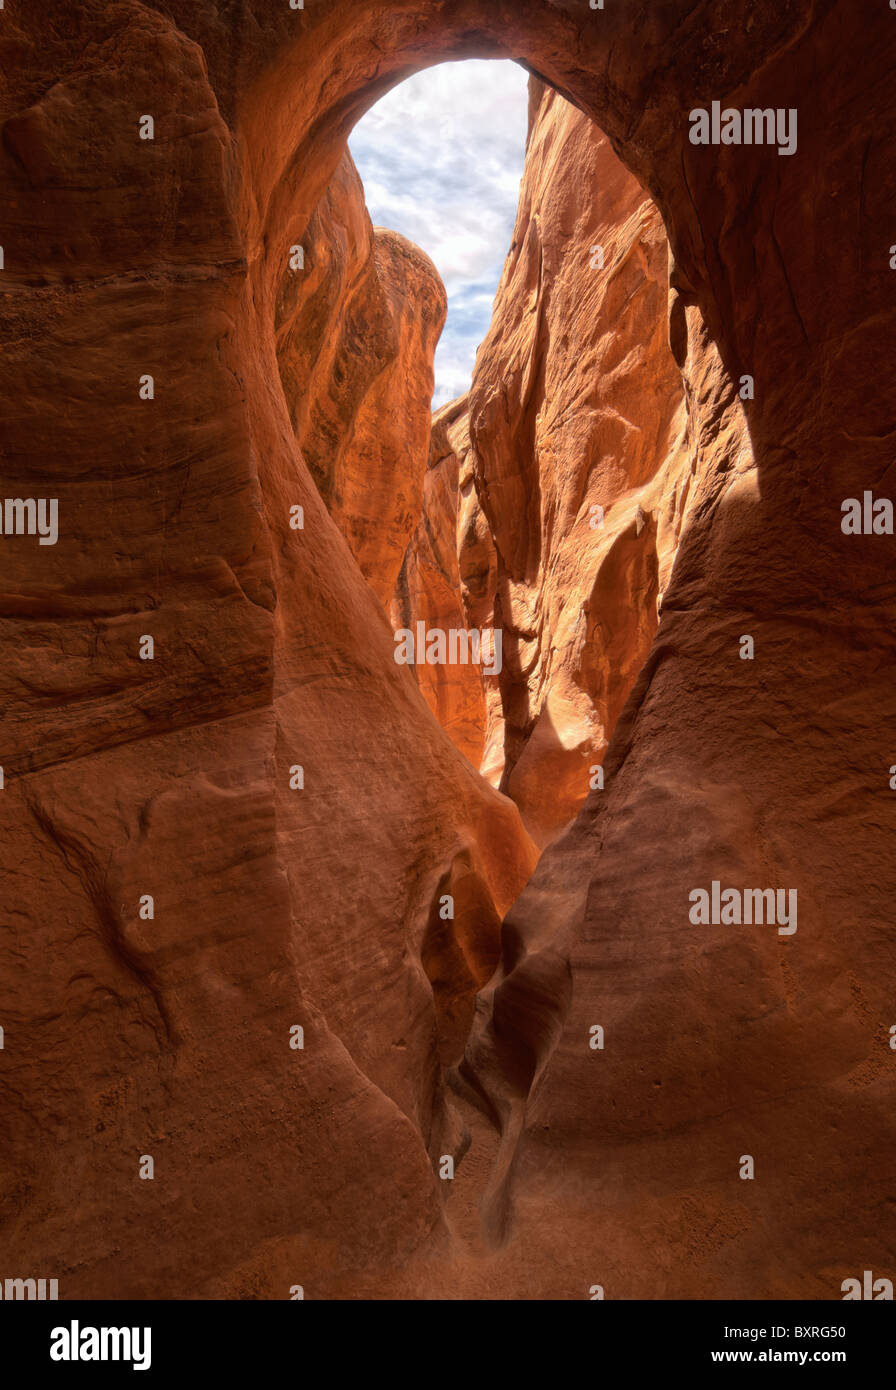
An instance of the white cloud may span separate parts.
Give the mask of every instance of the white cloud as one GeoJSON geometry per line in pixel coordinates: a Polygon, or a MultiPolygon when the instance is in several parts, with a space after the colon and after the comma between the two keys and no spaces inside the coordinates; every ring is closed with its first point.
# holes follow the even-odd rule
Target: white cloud
{"type": "Polygon", "coordinates": [[[380,100],[360,121],[350,138],[350,149],[362,179],[373,223],[405,234],[431,256],[445,283],[449,301],[447,324],[436,355],[435,407],[468,389],[477,347],[488,328],[494,295],[512,235],[524,158],[528,102],[526,72],[510,61],[470,61],[446,63],[414,75],[380,100]]]}

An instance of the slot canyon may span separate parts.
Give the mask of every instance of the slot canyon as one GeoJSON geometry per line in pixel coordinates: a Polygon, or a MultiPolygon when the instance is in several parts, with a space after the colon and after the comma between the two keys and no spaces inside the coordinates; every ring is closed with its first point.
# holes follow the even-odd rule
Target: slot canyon
{"type": "Polygon", "coordinates": [[[63,1299],[287,1299],[444,1300],[840,1299],[842,1281],[867,1269],[896,1280],[896,965],[892,942],[896,876],[896,592],[893,524],[846,526],[845,501],[893,498],[896,389],[886,344],[896,345],[896,11],[839,0],[605,0],[304,0],[85,0],[59,14],[40,0],[9,0],[0,11],[2,498],[58,498],[58,540],[12,530],[3,514],[0,999],[0,1273],[53,1274],[63,1299]],[[446,320],[446,290],[426,249],[372,222],[347,140],[366,111],[411,74],[463,58],[513,59],[529,73],[528,133],[516,224],[468,392],[433,411],[433,357],[446,320]],[[714,106],[798,114],[797,144],[691,141],[690,112],[714,106]],[[397,632],[481,632],[483,661],[401,664],[397,632]],[[719,887],[790,894],[790,917],[717,911],[719,887]]]}

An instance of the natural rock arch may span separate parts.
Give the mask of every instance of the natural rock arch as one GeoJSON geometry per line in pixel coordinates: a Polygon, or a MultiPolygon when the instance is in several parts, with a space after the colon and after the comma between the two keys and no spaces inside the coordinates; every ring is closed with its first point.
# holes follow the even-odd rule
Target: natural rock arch
{"type": "MultiPolygon", "coordinates": [[[[39,0],[23,0],[2,18],[11,71],[3,96],[4,286],[16,290],[4,347],[7,475],[21,490],[59,495],[61,542],[38,557],[18,538],[8,547],[5,783],[0,813],[17,935],[1,1003],[10,1088],[2,1116],[21,1196],[2,1211],[11,1263],[68,1274],[63,1295],[249,1293],[280,1297],[296,1281],[322,1296],[423,1292],[581,1297],[598,1277],[610,1296],[837,1296],[842,1277],[887,1262],[889,1014],[894,984],[886,931],[893,899],[891,759],[892,538],[842,536],[839,503],[889,479],[894,385],[879,369],[893,337],[894,116],[892,14],[857,17],[845,0],[729,4],[443,3],[180,3],[77,6],[63,33],[39,0]],[[278,272],[325,190],[354,120],[396,80],[435,61],[462,56],[514,56],[595,117],[662,209],[673,250],[673,341],[683,360],[703,319],[732,379],[755,377],[749,420],[756,477],[720,475],[685,538],[662,627],[607,757],[608,788],[544,862],[504,928],[513,967],[468,1055],[470,1072],[506,1113],[494,1232],[511,1243],[486,1266],[407,1262],[445,1239],[427,1146],[450,1124],[431,1078],[427,982],[412,949],[445,866],[465,852],[503,914],[532,864],[511,809],[488,800],[388,667],[389,636],[297,456],[276,370],[272,325],[278,272]],[[784,957],[775,933],[700,937],[687,927],[687,891],[727,877],[740,884],[795,883],[800,893],[799,949],[784,957]],[[688,146],[687,110],[716,100],[800,110],[800,153],[688,146]],[[507,1091],[499,1049],[515,1032],[527,1040],[526,1087],[507,1091]],[[286,775],[298,763],[316,797],[296,802],[286,775]],[[757,1182],[735,1186],[739,1153],[756,1154],[757,1182]],[[143,371],[157,378],[151,416],[135,390],[143,371]],[[151,671],[134,654],[145,631],[157,640],[151,671]],[[396,889],[397,843],[418,872],[396,889]],[[157,906],[151,931],[133,909],[151,891],[157,906]],[[134,1177],[141,1153],[155,1153],[154,1183],[134,1177]],[[740,633],[756,636],[757,661],[737,660],[740,633]],[[301,546],[288,522],[293,505],[306,510],[301,546]],[[592,1025],[606,1028],[606,1051],[588,1052],[592,1025]],[[333,824],[347,826],[341,863],[332,846],[333,824]],[[155,140],[139,141],[142,114],[154,114],[155,140]],[[304,1052],[289,1049],[294,1024],[305,1024],[304,1052]]],[[[709,448],[724,429],[727,400],[699,383],[693,412],[709,448]]]]}

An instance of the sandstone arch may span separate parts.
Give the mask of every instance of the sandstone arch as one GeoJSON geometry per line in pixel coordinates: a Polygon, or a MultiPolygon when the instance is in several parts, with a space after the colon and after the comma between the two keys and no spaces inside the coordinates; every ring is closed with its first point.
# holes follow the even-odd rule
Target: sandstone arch
{"type": "MultiPolygon", "coordinates": [[[[321,1296],[413,1293],[580,1297],[599,1274],[610,1296],[835,1296],[845,1274],[891,1262],[889,1052],[892,793],[892,539],[841,536],[840,500],[891,483],[894,387],[882,369],[893,334],[893,16],[857,17],[845,0],[762,0],[744,20],[726,0],[588,9],[587,3],[334,1],[300,13],[262,3],[83,4],[62,31],[36,0],[3,15],[2,179],[10,211],[4,228],[6,477],[23,496],[53,489],[63,521],[59,546],[36,557],[18,538],[4,550],[5,732],[0,810],[14,943],[4,987],[3,1230],[18,1266],[59,1268],[67,1296],[278,1293],[297,1280],[321,1296]],[[322,197],[355,119],[391,83],[428,63],[465,56],[514,56],[595,117],[662,209],[674,255],[675,351],[691,357],[694,429],[720,466],[684,538],[661,629],[613,741],[608,794],[592,803],[513,908],[514,967],[497,986],[514,1028],[526,1031],[526,991],[534,991],[531,1095],[516,1097],[502,1248],[482,1265],[412,1259],[448,1248],[418,1121],[430,1091],[429,995],[414,945],[442,871],[474,841],[499,913],[512,904],[533,860],[512,808],[488,797],[422,715],[414,692],[388,668],[388,635],[296,455],[276,368],[273,322],[278,269],[322,197]],[[771,935],[696,941],[681,928],[688,889],[727,874],[745,882],[793,881],[801,893],[800,949],[785,958],[771,935]],[[715,99],[800,108],[800,154],[689,148],[685,111],[715,99]],[[756,470],[730,466],[730,390],[706,373],[704,324],[734,382],[748,370],[757,386],[746,412],[756,470]],[[572,999],[557,1042],[541,1007],[569,960],[572,999]],[[161,863],[168,866],[152,935],[129,911],[161,863]],[[332,851],[334,821],[371,872],[346,879],[332,851]],[[321,796],[296,804],[282,774],[297,761],[321,796]],[[590,1024],[606,1025],[609,1049],[584,1081],[590,1024]],[[734,1186],[736,1154],[756,1151],[759,1182],[734,1186]],[[164,664],[147,671],[132,654],[150,629],[164,664]],[[151,418],[133,386],[152,369],[158,386],[151,418]],[[132,1169],[144,1151],[157,1156],[155,1183],[137,1184],[132,1169]],[[307,1024],[301,1071],[286,1039],[296,1021],[307,1024]],[[395,886],[396,840],[419,872],[395,886]],[[759,660],[738,662],[737,637],[754,632],[759,660]],[[293,504],[306,509],[302,548],[287,523],[293,504]],[[136,136],[143,112],[156,116],[152,144],[136,136]]],[[[472,1069],[497,1096],[486,1017],[472,1069]]]]}

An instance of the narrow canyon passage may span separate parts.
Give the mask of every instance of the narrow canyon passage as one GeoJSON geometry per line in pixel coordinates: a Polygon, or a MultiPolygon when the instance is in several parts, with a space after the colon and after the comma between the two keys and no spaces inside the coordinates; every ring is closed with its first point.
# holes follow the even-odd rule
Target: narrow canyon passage
{"type": "Polygon", "coordinates": [[[57,1273],[64,1298],[404,1298],[834,1298],[856,1272],[893,1277],[892,938],[895,599],[892,528],[843,528],[844,504],[892,495],[896,388],[884,365],[896,326],[895,234],[896,22],[884,8],[860,18],[847,0],[762,0],[737,17],[726,0],[592,7],[583,0],[334,0],[297,9],[260,0],[87,1],[60,23],[36,0],[2,9],[2,455],[10,498],[58,499],[58,544],[3,535],[0,833],[5,910],[0,977],[0,1244],[11,1270],[57,1273]],[[430,412],[431,359],[445,313],[445,293],[425,250],[370,223],[347,143],[366,111],[407,77],[465,58],[515,60],[531,74],[527,156],[516,222],[490,325],[465,396],[430,412]],[[395,632],[479,631],[491,664],[399,665],[395,632]],[[798,112],[794,142],[693,141],[691,115],[798,112]],[[746,916],[751,893],[800,904],[787,919],[746,916]]]}
{"type": "MultiPolygon", "coordinates": [[[[304,235],[302,274],[285,271],[277,302],[278,367],[298,444],[321,495],[394,631],[396,663],[407,664],[430,708],[461,754],[520,809],[525,843],[540,851],[568,827],[592,788],[603,790],[603,754],[653,639],[689,504],[700,493],[705,456],[689,400],[698,394],[670,347],[667,243],[659,212],[594,122],[537,79],[530,77],[525,166],[513,233],[492,316],[467,392],[429,415],[435,346],[446,317],[445,291],[434,263],[395,230],[371,226],[358,173],[348,151],[304,235]],[[476,633],[479,650],[450,648],[453,638],[476,633]]],[[[507,974],[525,974],[528,944],[505,935],[479,852],[466,845],[440,875],[424,923],[409,923],[409,944],[432,989],[440,1075],[425,1106],[415,1111],[437,1175],[449,1225],[480,1249],[506,1240],[509,1218],[509,1168],[532,1075],[529,1054],[543,1062],[570,1003],[566,977],[548,984],[536,1030],[525,1016],[509,1049],[496,1048],[492,996],[507,974]]],[[[727,400],[725,455],[741,474],[754,467],[744,419],[699,324],[704,364],[717,399],[727,400]]],[[[486,799],[484,816],[498,816],[499,802],[486,799]]],[[[399,787],[405,775],[399,760],[390,774],[399,787]]],[[[407,1018],[403,1031],[419,1029],[421,1019],[407,1018]]]]}

